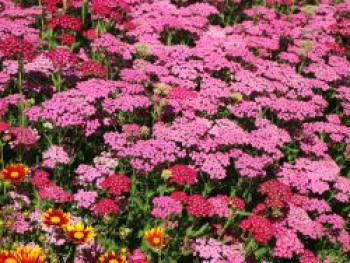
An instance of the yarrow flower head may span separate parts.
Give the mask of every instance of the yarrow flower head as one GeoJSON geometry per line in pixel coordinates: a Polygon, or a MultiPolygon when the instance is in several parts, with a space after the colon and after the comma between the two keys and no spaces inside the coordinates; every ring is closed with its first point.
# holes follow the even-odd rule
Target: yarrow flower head
{"type": "Polygon", "coordinates": [[[46,53],[45,54],[53,63],[55,67],[62,68],[69,68],[74,66],[77,64],[78,60],[77,56],[68,49],[63,47],[57,47],[57,48],[46,53]]]}
{"type": "Polygon", "coordinates": [[[70,219],[70,214],[64,213],[63,210],[60,209],[56,210],[50,208],[48,211],[43,213],[42,216],[42,220],[44,224],[44,225],[49,226],[63,227],[67,225],[69,223],[70,219]]]}
{"type": "Polygon", "coordinates": [[[231,244],[224,244],[217,240],[213,238],[205,239],[207,238],[198,238],[193,242],[192,247],[194,251],[194,255],[202,259],[202,262],[215,263],[219,262],[222,263],[226,262],[239,263],[245,263],[243,245],[239,243],[231,244]]]}
{"type": "Polygon", "coordinates": [[[145,255],[140,249],[136,249],[131,253],[130,254],[128,258],[131,261],[129,262],[136,263],[150,263],[150,262],[145,255]]]}
{"type": "Polygon", "coordinates": [[[160,196],[162,197],[155,197],[152,201],[154,208],[151,212],[152,215],[156,217],[164,219],[168,216],[172,215],[173,214],[180,214],[182,211],[182,206],[180,202],[170,197],[164,196],[160,196]]]}
{"type": "Polygon", "coordinates": [[[0,42],[0,54],[9,58],[18,59],[30,60],[34,59],[35,55],[34,50],[35,52],[35,48],[33,44],[27,41],[17,37],[13,36],[10,36],[5,39],[1,41],[0,42]]]}
{"type": "Polygon", "coordinates": [[[91,209],[96,216],[100,216],[112,214],[117,215],[119,211],[119,207],[117,203],[113,200],[108,198],[103,198],[94,204],[91,209]]]}
{"type": "Polygon", "coordinates": [[[60,146],[52,145],[48,150],[43,153],[43,166],[50,168],[55,168],[57,164],[68,164],[70,160],[69,156],[68,155],[64,149],[60,146]]]}
{"type": "Polygon", "coordinates": [[[200,217],[206,217],[210,216],[213,210],[213,208],[211,202],[202,196],[198,194],[193,194],[195,195],[189,196],[187,197],[185,201],[187,205],[186,208],[189,214],[193,216],[200,217]]]}
{"type": "Polygon", "coordinates": [[[0,121],[0,133],[4,132],[4,131],[8,130],[8,129],[10,126],[10,124],[4,121],[0,121]]]}
{"type": "Polygon", "coordinates": [[[80,189],[76,194],[75,192],[73,199],[77,202],[77,206],[79,207],[88,208],[94,203],[96,198],[98,195],[99,194],[95,191],[86,191],[82,189],[80,189]]]}
{"type": "Polygon", "coordinates": [[[42,170],[38,170],[34,172],[34,174],[30,180],[30,183],[34,186],[38,188],[42,188],[51,185],[51,182],[49,178],[50,174],[47,172],[42,170]]]}
{"type": "Polygon", "coordinates": [[[70,34],[66,33],[64,33],[57,37],[57,38],[60,42],[61,43],[64,45],[71,46],[76,40],[74,36],[70,34]]]}
{"type": "Polygon", "coordinates": [[[71,15],[67,14],[64,14],[53,18],[51,22],[51,27],[54,29],[58,28],[65,29],[71,29],[74,31],[80,31],[81,27],[82,27],[82,23],[80,19],[71,15]]]}
{"type": "Polygon", "coordinates": [[[41,0],[42,3],[45,8],[45,10],[51,13],[55,13],[60,9],[64,7],[65,4],[66,6],[67,7],[74,7],[74,2],[77,2],[74,0],[65,0],[67,1],[61,0],[41,0]]]}
{"type": "Polygon", "coordinates": [[[8,181],[14,183],[22,182],[27,175],[28,175],[29,169],[24,165],[20,163],[16,164],[10,164],[5,167],[1,172],[1,177],[6,181],[8,181]]]}
{"type": "Polygon", "coordinates": [[[243,199],[242,199],[239,197],[235,196],[231,198],[230,202],[233,206],[235,209],[240,210],[244,210],[246,205],[243,199]]]}
{"type": "Polygon", "coordinates": [[[267,218],[261,216],[255,215],[251,216],[247,217],[249,218],[243,220],[240,225],[243,231],[250,231],[253,235],[256,240],[261,243],[265,243],[267,242],[273,237],[274,233],[274,228],[273,226],[267,218]]]}
{"type": "Polygon", "coordinates": [[[128,177],[124,175],[112,174],[111,174],[101,183],[101,187],[108,190],[110,193],[118,197],[119,196],[120,196],[124,193],[128,193],[130,189],[131,181],[128,177]]]}
{"type": "Polygon", "coordinates": [[[92,60],[82,61],[81,67],[82,75],[85,76],[92,76],[104,78],[106,76],[107,72],[107,71],[104,65],[101,63],[97,61],[92,60]]]}
{"type": "Polygon", "coordinates": [[[11,136],[11,146],[14,148],[20,146],[22,146],[26,148],[30,148],[36,145],[37,142],[39,138],[37,130],[35,130],[29,127],[12,127],[9,129],[9,133],[11,136]]]}
{"type": "Polygon", "coordinates": [[[75,225],[69,224],[65,227],[65,232],[68,239],[75,244],[82,244],[90,242],[94,237],[96,235],[92,226],[85,226],[83,222],[79,221],[75,225]]]}
{"type": "Polygon", "coordinates": [[[184,165],[177,164],[168,169],[171,173],[171,175],[169,181],[175,183],[179,185],[193,185],[197,182],[197,178],[198,176],[196,170],[188,166],[184,165]]]}
{"type": "Polygon", "coordinates": [[[99,18],[110,18],[117,21],[121,21],[123,17],[123,13],[130,11],[130,7],[128,6],[126,1],[122,0],[110,0],[106,1],[100,0],[93,0],[91,10],[92,8],[92,14],[99,18]]]}
{"type": "Polygon", "coordinates": [[[265,204],[273,209],[281,208],[285,206],[292,196],[292,192],[289,186],[286,185],[274,179],[272,179],[261,184],[259,187],[258,192],[266,196],[265,203],[265,204]]]}

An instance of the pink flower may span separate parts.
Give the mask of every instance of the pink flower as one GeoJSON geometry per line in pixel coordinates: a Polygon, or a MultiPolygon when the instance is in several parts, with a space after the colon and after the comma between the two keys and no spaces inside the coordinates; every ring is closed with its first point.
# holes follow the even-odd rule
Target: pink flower
{"type": "Polygon", "coordinates": [[[152,209],[151,214],[155,217],[163,219],[171,215],[176,215],[181,213],[182,211],[182,206],[180,202],[170,197],[164,196],[160,196],[162,197],[155,197],[152,201],[152,202],[154,206],[153,211],[152,209]]]}
{"type": "Polygon", "coordinates": [[[12,127],[8,130],[12,138],[11,143],[13,147],[23,146],[29,148],[34,147],[37,142],[39,138],[38,131],[34,130],[29,127],[12,127]]]}
{"type": "Polygon", "coordinates": [[[206,239],[204,238],[197,238],[192,245],[194,252],[194,256],[201,258],[205,262],[209,263],[224,262],[237,263],[241,263],[245,262],[243,247],[243,245],[239,243],[231,244],[223,244],[218,240],[211,238],[206,239]]]}
{"type": "Polygon", "coordinates": [[[82,189],[81,188],[78,192],[73,195],[73,200],[77,202],[77,206],[79,207],[88,208],[94,203],[96,198],[98,195],[98,193],[94,191],[86,191],[82,189]]]}
{"type": "Polygon", "coordinates": [[[68,155],[61,146],[52,145],[47,151],[43,153],[43,166],[53,169],[54,168],[59,164],[68,164],[70,160],[69,156],[68,155]]]}

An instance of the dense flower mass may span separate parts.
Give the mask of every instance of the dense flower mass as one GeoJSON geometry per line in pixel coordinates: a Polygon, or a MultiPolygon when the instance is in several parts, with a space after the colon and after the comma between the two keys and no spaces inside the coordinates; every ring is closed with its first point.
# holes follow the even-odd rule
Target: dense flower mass
{"type": "Polygon", "coordinates": [[[166,262],[243,263],[254,262],[347,263],[350,249],[349,215],[350,185],[350,5],[349,0],[114,0],[0,0],[0,244],[0,263],[118,263],[155,263],[166,262]]]}
{"type": "Polygon", "coordinates": [[[119,210],[119,208],[115,201],[111,199],[104,198],[95,203],[92,208],[93,213],[97,216],[100,215],[106,215],[113,214],[117,215],[119,210]]]}
{"type": "Polygon", "coordinates": [[[179,185],[192,185],[196,183],[197,181],[197,175],[196,171],[192,168],[188,167],[184,165],[174,165],[174,166],[169,169],[169,170],[171,173],[171,177],[169,181],[172,182],[173,182],[179,185]]]}
{"type": "Polygon", "coordinates": [[[0,41],[0,53],[1,55],[9,58],[30,60],[34,58],[35,56],[35,52],[34,54],[35,49],[34,45],[32,43],[14,36],[8,36],[8,37],[0,41]]]}
{"type": "Polygon", "coordinates": [[[78,31],[81,29],[82,25],[82,23],[79,18],[77,18],[68,14],[63,14],[65,15],[60,15],[53,18],[51,22],[51,25],[53,29],[59,28],[64,29],[71,29],[74,31],[78,31]]]}
{"type": "Polygon", "coordinates": [[[251,216],[241,222],[240,227],[245,231],[250,231],[253,235],[256,240],[261,243],[265,243],[267,242],[273,237],[274,233],[274,229],[269,220],[263,217],[259,216],[251,216]]]}

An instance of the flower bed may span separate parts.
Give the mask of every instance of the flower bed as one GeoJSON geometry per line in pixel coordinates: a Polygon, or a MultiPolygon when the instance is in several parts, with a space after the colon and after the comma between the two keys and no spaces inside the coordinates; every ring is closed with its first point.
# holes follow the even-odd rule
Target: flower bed
{"type": "Polygon", "coordinates": [[[350,171],[350,2],[346,0],[258,0],[254,1],[234,0],[40,0],[19,1],[0,0],[0,205],[0,263],[43,263],[47,262],[100,263],[194,262],[227,263],[262,262],[347,263],[350,246],[349,221],[350,171]]]}

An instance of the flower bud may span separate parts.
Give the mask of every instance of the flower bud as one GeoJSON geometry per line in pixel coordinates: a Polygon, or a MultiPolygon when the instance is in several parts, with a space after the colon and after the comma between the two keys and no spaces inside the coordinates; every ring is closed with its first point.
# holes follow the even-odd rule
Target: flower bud
{"type": "Polygon", "coordinates": [[[135,46],[137,52],[140,56],[145,57],[151,55],[151,50],[149,46],[145,43],[137,43],[135,46]]]}
{"type": "Polygon", "coordinates": [[[168,179],[172,176],[172,174],[170,170],[166,169],[167,170],[163,170],[161,176],[162,178],[167,180],[168,179]]]}
{"type": "Polygon", "coordinates": [[[239,92],[233,92],[230,97],[231,97],[232,100],[239,102],[243,100],[243,94],[239,92]]]}

